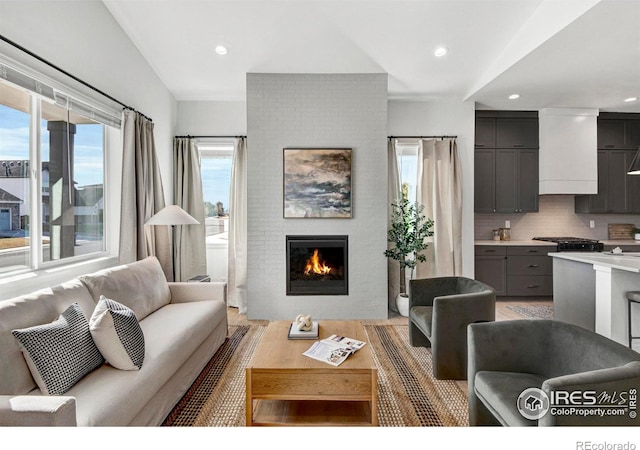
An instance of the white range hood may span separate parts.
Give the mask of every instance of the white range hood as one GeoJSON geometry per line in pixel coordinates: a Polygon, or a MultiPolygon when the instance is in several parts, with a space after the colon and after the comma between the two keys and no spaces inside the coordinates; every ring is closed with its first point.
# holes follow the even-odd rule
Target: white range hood
{"type": "Polygon", "coordinates": [[[539,194],[597,194],[597,118],[599,113],[598,109],[566,108],[547,108],[539,111],[539,194]]]}

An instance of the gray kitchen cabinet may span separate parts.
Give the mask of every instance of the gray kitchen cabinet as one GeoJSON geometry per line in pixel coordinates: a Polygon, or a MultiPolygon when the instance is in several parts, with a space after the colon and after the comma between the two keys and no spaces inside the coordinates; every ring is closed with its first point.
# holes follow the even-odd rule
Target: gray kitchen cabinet
{"type": "Polygon", "coordinates": [[[475,250],[475,278],[494,288],[497,296],[517,297],[528,296],[534,297],[543,296],[553,296],[553,276],[552,259],[546,254],[556,249],[552,246],[519,246],[515,245],[491,246],[476,245],[475,250]]]}
{"type": "Polygon", "coordinates": [[[476,212],[483,213],[491,213],[495,212],[495,191],[496,187],[495,174],[495,149],[475,149],[474,162],[475,168],[474,191],[474,208],[476,212]]]}
{"type": "Polygon", "coordinates": [[[640,145],[640,114],[636,113],[613,113],[601,112],[598,118],[598,149],[633,149],[637,150],[640,145]]]}
{"type": "Polygon", "coordinates": [[[488,117],[485,118],[477,116],[475,124],[475,133],[474,146],[477,148],[496,148],[496,119],[488,117]]]}
{"type": "Polygon", "coordinates": [[[537,118],[500,118],[496,120],[496,148],[539,148],[539,140],[538,119],[537,118]]]}
{"type": "Polygon", "coordinates": [[[475,154],[474,211],[480,213],[509,213],[532,212],[538,211],[538,149],[476,149],[475,154]]]}
{"type": "Polygon", "coordinates": [[[552,277],[553,271],[552,264],[552,260],[547,253],[556,249],[552,248],[533,246],[511,246],[507,248],[507,296],[551,296],[553,293],[553,284],[552,277]]]}
{"type": "Polygon", "coordinates": [[[497,296],[505,296],[507,291],[506,268],[506,248],[503,246],[475,246],[475,279],[476,279],[492,287],[495,291],[497,296]]]}
{"type": "Polygon", "coordinates": [[[640,213],[640,177],[630,175],[626,173],[637,150],[608,149],[610,150],[598,150],[598,194],[588,195],[576,195],[575,200],[575,213],[602,213],[623,214],[627,213],[636,214],[640,213]]]}
{"type": "Polygon", "coordinates": [[[476,111],[476,121],[474,211],[478,213],[514,213],[538,211],[538,128],[537,113],[518,111],[476,111]]]}

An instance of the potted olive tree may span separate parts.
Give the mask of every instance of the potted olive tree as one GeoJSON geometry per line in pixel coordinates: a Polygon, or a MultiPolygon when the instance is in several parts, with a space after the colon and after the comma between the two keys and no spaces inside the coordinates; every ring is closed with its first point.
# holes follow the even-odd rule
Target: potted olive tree
{"type": "Polygon", "coordinates": [[[634,234],[634,240],[636,241],[640,241],[640,228],[636,228],[634,227],[632,231],[634,234]]]}
{"type": "Polygon", "coordinates": [[[401,315],[408,316],[408,302],[406,268],[410,269],[410,279],[413,279],[414,271],[418,262],[426,262],[426,256],[422,253],[429,247],[424,239],[433,236],[433,220],[426,218],[422,213],[424,206],[417,203],[411,203],[405,196],[397,203],[392,203],[392,210],[391,227],[388,231],[388,242],[395,244],[392,248],[385,250],[384,255],[399,262],[400,270],[400,292],[396,300],[396,304],[401,315]]]}

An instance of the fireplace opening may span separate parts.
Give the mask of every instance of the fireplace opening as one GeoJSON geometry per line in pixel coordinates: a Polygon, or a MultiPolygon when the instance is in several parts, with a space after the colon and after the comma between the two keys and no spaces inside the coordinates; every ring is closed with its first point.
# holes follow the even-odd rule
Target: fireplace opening
{"type": "Polygon", "coordinates": [[[348,295],[348,236],[286,236],[287,256],[286,279],[286,295],[348,295]]]}

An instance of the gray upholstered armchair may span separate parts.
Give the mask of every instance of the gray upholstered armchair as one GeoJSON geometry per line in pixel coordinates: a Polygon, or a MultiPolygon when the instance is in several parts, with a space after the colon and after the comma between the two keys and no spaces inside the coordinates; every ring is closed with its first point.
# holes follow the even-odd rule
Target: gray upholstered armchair
{"type": "Polygon", "coordinates": [[[410,344],[415,347],[432,347],[433,375],[438,379],[467,379],[467,326],[473,322],[495,321],[495,290],[483,283],[466,277],[440,277],[434,278],[411,280],[409,292],[409,322],[410,344]]]}
{"type": "MultiPolygon", "coordinates": [[[[511,320],[488,323],[470,324],[468,332],[468,397],[470,425],[541,426],[576,425],[585,426],[640,425],[640,418],[636,418],[630,402],[640,388],[640,354],[608,338],[578,326],[558,321],[546,320],[511,320]],[[572,413],[558,413],[555,405],[566,406],[568,396],[575,396],[569,405],[588,406],[593,404],[593,398],[603,393],[604,397],[596,397],[598,406],[610,404],[614,410],[625,413],[620,415],[581,414],[585,409],[572,413]],[[517,405],[521,393],[530,388],[541,389],[550,400],[548,405],[542,404],[532,415],[523,404],[517,405]],[[556,393],[553,397],[559,399],[552,403],[552,390],[556,393]],[[588,397],[583,397],[584,392],[591,392],[588,397]],[[524,416],[522,409],[530,418],[524,416]]],[[[523,395],[520,400],[527,403],[527,395],[523,395]]]]}

